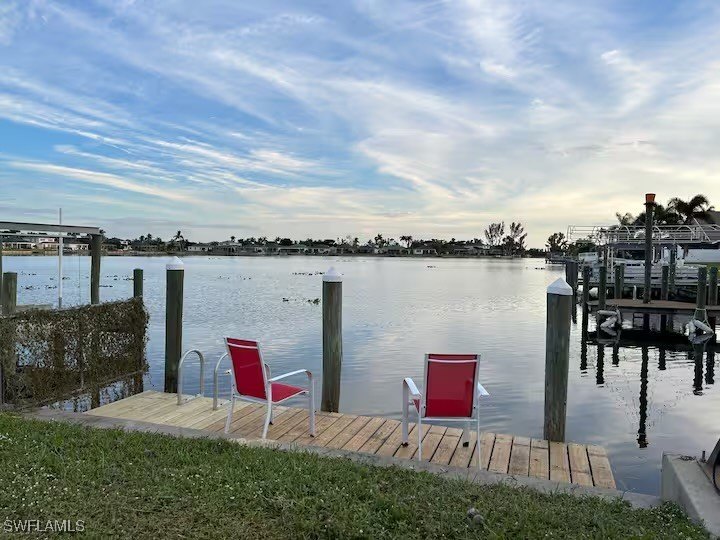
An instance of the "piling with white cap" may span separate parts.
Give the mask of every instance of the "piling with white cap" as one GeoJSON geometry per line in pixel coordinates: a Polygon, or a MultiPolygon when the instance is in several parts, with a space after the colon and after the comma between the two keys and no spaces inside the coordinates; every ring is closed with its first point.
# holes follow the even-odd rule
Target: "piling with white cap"
{"type": "Polygon", "coordinates": [[[166,265],[166,329],[165,352],[165,372],[164,391],[168,393],[176,393],[178,381],[178,365],[180,360],[182,348],[183,289],[184,279],[184,264],[179,258],[175,257],[166,265]]]}
{"type": "Polygon", "coordinates": [[[570,325],[573,301],[573,294],[572,287],[560,277],[547,288],[547,315],[546,338],[544,430],[544,439],[552,441],[564,441],[565,437],[569,359],[570,325]]]}
{"type": "Polygon", "coordinates": [[[339,408],[342,359],[342,275],[337,272],[333,266],[322,277],[323,286],[322,299],[323,349],[323,376],[321,410],[328,412],[338,412],[339,408]]]}

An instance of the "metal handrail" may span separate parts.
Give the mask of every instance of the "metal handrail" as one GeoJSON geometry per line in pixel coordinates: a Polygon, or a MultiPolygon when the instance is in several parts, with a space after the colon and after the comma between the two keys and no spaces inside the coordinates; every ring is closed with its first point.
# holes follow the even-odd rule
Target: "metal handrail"
{"type": "Polygon", "coordinates": [[[195,353],[198,355],[200,362],[200,392],[197,396],[202,396],[204,393],[204,368],[205,362],[203,354],[198,349],[193,349],[186,352],[182,357],[178,365],[178,389],[177,396],[178,394],[177,404],[180,405],[183,403],[182,394],[182,384],[183,380],[182,375],[182,367],[185,360],[190,353],[195,353]]]}
{"type": "Polygon", "coordinates": [[[214,371],[214,379],[213,402],[213,410],[217,410],[218,408],[219,387],[218,372],[221,362],[228,356],[227,352],[220,356],[220,357],[216,364],[214,371]]]}

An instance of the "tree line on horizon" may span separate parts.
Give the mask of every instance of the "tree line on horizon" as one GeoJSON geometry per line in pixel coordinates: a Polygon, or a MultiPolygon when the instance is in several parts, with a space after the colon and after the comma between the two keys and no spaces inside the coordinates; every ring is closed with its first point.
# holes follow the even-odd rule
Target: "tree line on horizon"
{"type": "MultiPolygon", "coordinates": [[[[473,245],[480,246],[488,246],[493,253],[508,255],[521,255],[527,252],[541,252],[542,250],[527,249],[526,242],[527,234],[521,222],[512,222],[507,228],[504,221],[491,223],[483,232],[484,239],[477,237],[467,240],[452,238],[448,240],[435,238],[427,239],[414,238],[410,235],[400,235],[397,240],[392,237],[386,238],[381,232],[367,240],[364,245],[381,248],[393,245],[403,245],[408,249],[423,247],[434,249],[440,254],[453,247],[473,245]]],[[[350,235],[336,239],[315,239],[295,240],[278,236],[271,240],[266,236],[242,238],[231,235],[229,239],[231,243],[237,243],[241,245],[264,245],[272,242],[281,246],[288,246],[300,244],[312,245],[323,244],[330,246],[348,246],[356,249],[361,246],[360,238],[350,235]]],[[[123,240],[115,237],[106,239],[106,243],[121,245],[125,240],[134,248],[153,248],[159,251],[172,250],[184,251],[192,244],[179,229],[170,240],[165,241],[159,236],[154,236],[150,233],[134,239],[123,240]]],[[[214,246],[220,245],[222,241],[212,241],[207,243],[214,246]]]]}

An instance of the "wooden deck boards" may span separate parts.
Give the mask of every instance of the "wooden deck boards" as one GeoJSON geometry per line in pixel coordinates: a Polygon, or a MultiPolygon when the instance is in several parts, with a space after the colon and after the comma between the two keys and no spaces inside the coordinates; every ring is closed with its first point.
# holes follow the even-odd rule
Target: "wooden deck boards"
{"type": "MultiPolygon", "coordinates": [[[[615,488],[615,481],[605,449],[599,446],[551,442],[506,434],[483,432],[480,437],[481,464],[483,469],[516,476],[528,476],[581,485],[615,488]]],[[[318,446],[407,459],[418,459],[418,429],[414,423],[410,423],[408,446],[402,446],[401,422],[393,419],[345,414],[317,412],[316,417],[316,437],[310,437],[307,409],[278,406],[274,409],[274,417],[268,431],[268,439],[308,446],[318,446]]],[[[176,394],[146,391],[87,412],[87,414],[218,432],[224,431],[227,412],[225,400],[217,411],[212,411],[212,399],[201,397],[192,399],[178,407],[176,394]]],[[[422,424],[422,459],[437,464],[472,468],[477,467],[478,451],[477,434],[470,430],[467,444],[462,444],[462,429],[422,424]]],[[[260,439],[266,414],[264,405],[236,402],[230,433],[233,438],[260,439]]]]}

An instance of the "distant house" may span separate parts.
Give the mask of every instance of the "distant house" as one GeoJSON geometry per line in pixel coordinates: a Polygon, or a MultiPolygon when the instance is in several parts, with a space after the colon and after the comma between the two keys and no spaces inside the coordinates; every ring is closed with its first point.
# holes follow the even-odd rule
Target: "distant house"
{"type": "Polygon", "coordinates": [[[426,244],[415,246],[412,249],[412,254],[416,256],[436,256],[438,251],[434,248],[426,244]]]}
{"type": "Polygon", "coordinates": [[[307,246],[303,244],[296,244],[288,246],[279,246],[278,250],[278,254],[285,255],[292,255],[305,254],[307,251],[307,246]]]}
{"type": "Polygon", "coordinates": [[[35,247],[35,243],[27,240],[21,240],[17,240],[7,241],[3,241],[3,247],[7,249],[22,250],[30,250],[35,247]]]}
{"type": "Polygon", "coordinates": [[[340,245],[332,246],[331,249],[330,254],[338,255],[349,254],[353,254],[358,250],[350,244],[344,242],[340,245]]]}
{"type": "Polygon", "coordinates": [[[58,238],[51,238],[41,237],[36,240],[35,248],[42,250],[57,250],[59,245],[58,238]]]}
{"type": "Polygon", "coordinates": [[[210,244],[204,243],[193,243],[187,247],[187,251],[193,253],[207,253],[212,252],[214,247],[210,244]]]}
{"type": "Polygon", "coordinates": [[[379,253],[390,256],[398,256],[409,255],[411,250],[398,244],[391,244],[384,247],[380,249],[379,253]]]}
{"type": "Polygon", "coordinates": [[[472,244],[470,245],[457,245],[453,246],[452,250],[452,254],[458,256],[463,256],[474,257],[489,254],[489,247],[481,244],[472,244]]]}
{"type": "Polygon", "coordinates": [[[368,243],[358,247],[357,252],[357,253],[364,254],[371,254],[375,253],[375,251],[376,247],[372,244],[368,243]]]}
{"type": "Polygon", "coordinates": [[[232,241],[225,241],[221,242],[213,248],[213,253],[224,255],[235,255],[239,254],[242,250],[242,245],[236,242],[232,241]]]}
{"type": "Polygon", "coordinates": [[[331,246],[324,244],[313,244],[307,248],[306,253],[316,255],[327,255],[331,253],[331,246]]]}

